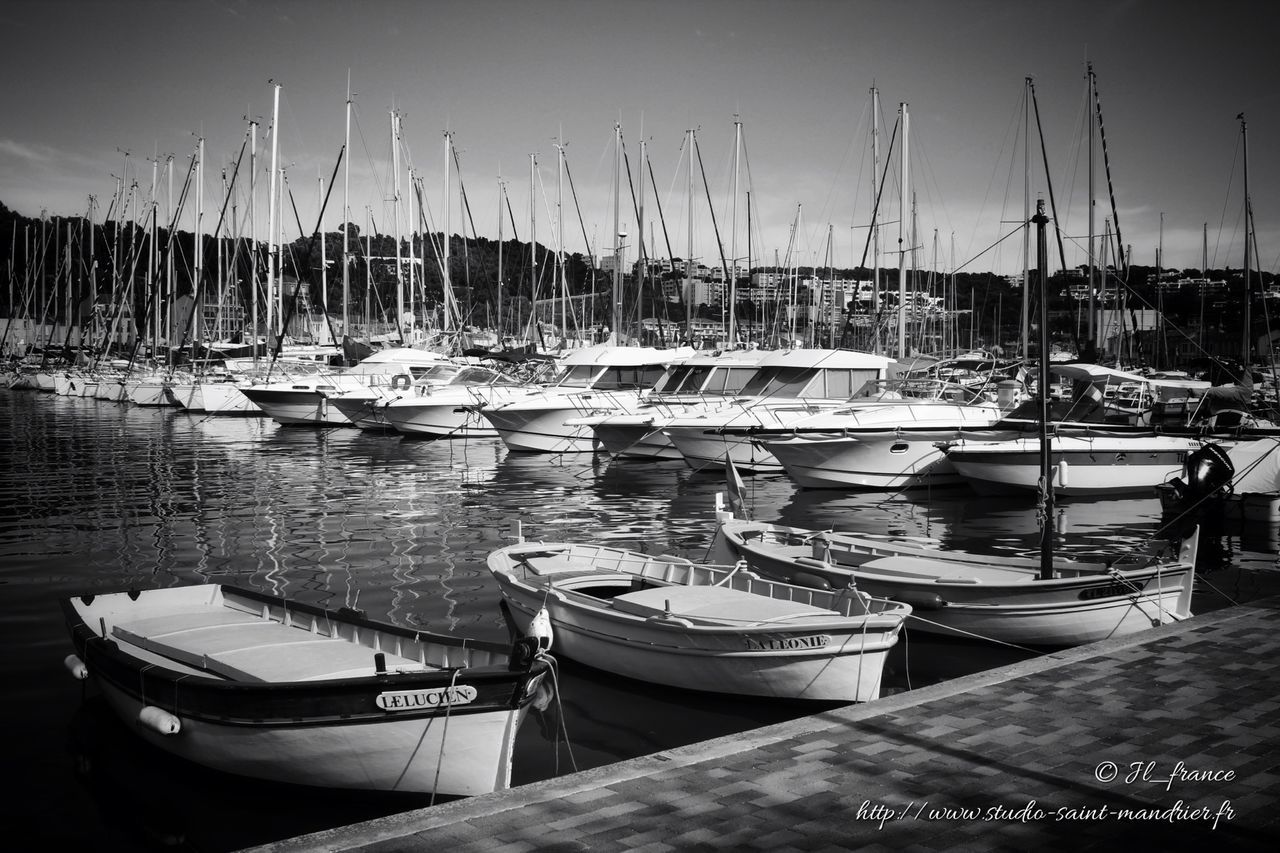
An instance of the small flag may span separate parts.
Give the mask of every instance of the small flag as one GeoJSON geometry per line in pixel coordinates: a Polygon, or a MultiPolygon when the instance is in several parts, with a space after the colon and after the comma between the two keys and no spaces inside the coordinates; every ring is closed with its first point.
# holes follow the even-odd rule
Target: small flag
{"type": "Polygon", "coordinates": [[[730,459],[726,457],[727,487],[727,494],[730,507],[735,517],[744,520],[751,520],[750,513],[745,501],[745,486],[736,468],[730,459]]]}

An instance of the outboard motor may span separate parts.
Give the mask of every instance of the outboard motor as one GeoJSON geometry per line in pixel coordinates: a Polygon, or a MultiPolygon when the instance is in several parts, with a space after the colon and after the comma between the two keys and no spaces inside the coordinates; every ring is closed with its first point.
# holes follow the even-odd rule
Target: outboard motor
{"type": "Polygon", "coordinates": [[[1235,472],[1234,465],[1225,450],[1218,444],[1208,443],[1187,456],[1184,462],[1185,496],[1196,500],[1212,495],[1230,484],[1235,472]]]}

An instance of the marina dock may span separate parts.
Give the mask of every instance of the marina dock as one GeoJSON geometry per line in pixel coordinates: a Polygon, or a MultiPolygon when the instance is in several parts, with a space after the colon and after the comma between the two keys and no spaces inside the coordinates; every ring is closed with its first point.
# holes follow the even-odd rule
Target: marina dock
{"type": "Polygon", "coordinates": [[[1107,640],[816,715],[485,795],[256,847],[254,851],[461,851],[792,849],[929,850],[976,849],[1191,849],[1272,850],[1280,837],[1280,598],[1269,598],[1112,640],[1107,640]]]}

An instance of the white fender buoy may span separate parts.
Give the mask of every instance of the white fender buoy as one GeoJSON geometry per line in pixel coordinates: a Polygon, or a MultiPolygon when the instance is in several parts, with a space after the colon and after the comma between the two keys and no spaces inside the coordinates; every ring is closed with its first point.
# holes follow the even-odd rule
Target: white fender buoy
{"type": "Polygon", "coordinates": [[[78,680],[87,680],[89,673],[86,666],[76,654],[70,654],[64,660],[64,664],[73,677],[78,680]]]}
{"type": "Polygon", "coordinates": [[[1057,468],[1057,482],[1060,487],[1064,487],[1068,485],[1069,466],[1065,459],[1059,462],[1057,468]]]}
{"type": "Polygon", "coordinates": [[[181,732],[181,722],[178,717],[160,708],[153,706],[143,706],[138,715],[138,723],[162,735],[173,735],[181,732]]]}
{"type": "Polygon", "coordinates": [[[538,639],[540,649],[549,650],[553,642],[553,631],[548,611],[543,606],[535,615],[530,624],[528,635],[538,639]]]}

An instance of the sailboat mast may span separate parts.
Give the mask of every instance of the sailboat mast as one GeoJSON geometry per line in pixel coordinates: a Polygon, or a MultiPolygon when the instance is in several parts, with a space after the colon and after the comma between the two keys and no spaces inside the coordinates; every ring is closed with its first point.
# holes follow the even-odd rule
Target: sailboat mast
{"type": "Polygon", "coordinates": [[[557,145],[558,160],[557,179],[557,267],[559,274],[560,316],[560,336],[562,343],[567,338],[567,316],[566,305],[568,301],[568,291],[564,264],[563,205],[564,146],[562,136],[557,145]]]}
{"type": "MultiPolygon", "coordinates": [[[[640,175],[637,214],[637,236],[636,240],[637,254],[636,284],[635,318],[638,322],[643,317],[643,290],[648,274],[648,254],[646,250],[644,220],[645,189],[644,172],[646,161],[646,145],[643,134],[643,122],[641,122],[639,149],[638,170],[640,175]]],[[[641,331],[640,325],[637,321],[637,336],[641,331]]]]}
{"type": "Polygon", "coordinates": [[[1095,186],[1094,169],[1095,147],[1095,120],[1093,74],[1092,63],[1087,63],[1088,105],[1088,178],[1088,302],[1087,347],[1090,352],[1096,352],[1097,342],[1097,331],[1095,327],[1096,308],[1095,299],[1096,276],[1095,233],[1095,186]]]}
{"type": "Polygon", "coordinates": [[[1238,117],[1240,121],[1243,152],[1243,170],[1245,213],[1245,231],[1244,240],[1245,244],[1244,265],[1244,314],[1242,334],[1241,364],[1246,371],[1251,360],[1251,282],[1253,225],[1248,172],[1248,158],[1247,125],[1244,114],[1240,113],[1238,117]]]}
{"type": "Polygon", "coordinates": [[[899,257],[898,280],[899,288],[897,333],[898,337],[897,353],[900,360],[907,356],[906,340],[906,295],[907,285],[906,256],[908,247],[906,243],[907,207],[909,197],[909,119],[907,102],[900,102],[900,114],[903,134],[900,152],[901,178],[901,198],[898,228],[899,257]]]}
{"type": "Polygon", "coordinates": [[[1203,349],[1204,341],[1204,328],[1205,324],[1204,311],[1205,298],[1207,294],[1207,287],[1209,279],[1207,265],[1207,221],[1202,226],[1202,257],[1201,278],[1199,299],[1200,305],[1200,311],[1198,331],[1198,347],[1203,349]]]}
{"type": "MultiPolygon", "coordinates": [[[[349,336],[350,261],[349,238],[350,206],[349,192],[350,158],[349,153],[344,162],[344,195],[343,214],[341,218],[342,228],[342,335],[349,336]]],[[[352,99],[350,88],[350,70],[348,76],[347,96],[345,108],[345,122],[344,151],[350,152],[350,126],[352,99]]]]}
{"type": "Polygon", "coordinates": [[[1046,580],[1053,577],[1053,540],[1054,491],[1052,481],[1051,441],[1048,429],[1049,407],[1049,360],[1046,353],[1048,344],[1047,255],[1046,228],[1049,219],[1044,212],[1044,202],[1041,198],[1037,203],[1037,210],[1033,221],[1036,226],[1037,238],[1037,265],[1039,272],[1041,295],[1039,307],[1040,346],[1041,354],[1038,367],[1038,385],[1040,456],[1040,487],[1042,507],[1040,514],[1041,523],[1040,578],[1046,580]]]}
{"type": "MultiPolygon", "coordinates": [[[[158,164],[158,156],[151,158],[152,166],[151,198],[150,205],[153,213],[149,230],[149,261],[146,276],[146,284],[149,296],[160,293],[161,282],[153,279],[156,269],[158,255],[156,243],[156,222],[157,218],[154,214],[157,204],[158,164]]],[[[152,350],[153,356],[159,352],[160,339],[164,333],[161,328],[161,317],[165,300],[161,298],[156,300],[156,310],[150,321],[152,333],[152,350]]]]}
{"type": "Polygon", "coordinates": [[[833,257],[833,225],[828,223],[828,236],[826,258],[828,290],[829,294],[828,316],[829,332],[829,348],[835,349],[836,305],[836,290],[834,278],[833,257]]]}
{"type": "Polygon", "coordinates": [[[251,250],[250,255],[251,266],[250,283],[252,353],[255,365],[259,357],[258,338],[259,329],[258,320],[258,245],[256,229],[256,185],[257,181],[256,160],[256,147],[258,123],[248,118],[249,131],[251,144],[249,228],[251,250]]]}
{"type": "Polygon", "coordinates": [[[503,216],[506,198],[505,187],[499,176],[499,201],[497,213],[498,219],[497,285],[496,327],[499,349],[503,344],[502,303],[503,271],[504,218],[503,216]]]}
{"type": "MultiPolygon", "coordinates": [[[[1031,236],[1029,227],[1023,229],[1023,300],[1021,318],[1020,342],[1022,351],[1021,356],[1024,361],[1030,358],[1029,347],[1030,291],[1030,256],[1031,236]]],[[[1024,222],[1029,223],[1031,218],[1030,201],[1030,92],[1031,79],[1028,75],[1024,81],[1024,222]]],[[[1039,356],[1043,361],[1048,355],[1042,351],[1039,356]]]]}
{"type": "Polygon", "coordinates": [[[614,225],[614,260],[612,306],[612,343],[619,344],[623,340],[621,336],[622,256],[622,237],[620,214],[620,186],[623,160],[622,153],[622,140],[620,123],[615,123],[614,225]]]}
{"type": "Polygon", "coordinates": [[[686,144],[688,161],[687,184],[687,202],[688,206],[687,219],[687,251],[684,296],[686,311],[686,335],[689,342],[693,343],[693,298],[694,232],[693,215],[694,211],[693,194],[693,129],[688,129],[686,133],[687,140],[686,144]]]}
{"type": "Polygon", "coordinates": [[[320,275],[321,281],[320,294],[322,311],[328,316],[327,296],[328,292],[327,275],[327,260],[326,231],[322,222],[325,203],[324,179],[322,175],[318,175],[318,195],[317,199],[318,207],[321,211],[320,224],[317,235],[320,246],[320,275]]]}
{"type": "Polygon", "coordinates": [[[390,114],[391,129],[393,205],[396,260],[396,306],[395,323],[401,342],[404,343],[403,322],[405,308],[401,240],[402,236],[401,225],[401,198],[399,152],[399,115],[393,110],[390,114]]]}
{"type": "MultiPolygon", "coordinates": [[[[531,274],[530,291],[530,299],[535,313],[530,319],[530,324],[537,322],[537,287],[538,283],[536,237],[536,155],[531,153],[529,157],[530,167],[530,203],[529,207],[530,229],[531,274]]],[[[540,339],[537,343],[540,348],[544,344],[540,339]]]]}
{"type": "Polygon", "coordinates": [[[873,166],[871,187],[873,216],[872,221],[872,290],[871,294],[872,334],[871,350],[879,355],[881,346],[879,323],[880,299],[880,270],[879,265],[880,247],[878,191],[875,176],[879,175],[880,147],[878,124],[879,105],[878,90],[874,85],[871,90],[872,98],[872,124],[873,166]]]}
{"type": "MultiPolygon", "coordinates": [[[[448,296],[451,292],[450,263],[451,221],[450,217],[451,201],[451,172],[452,142],[451,131],[445,131],[444,201],[444,227],[442,237],[442,286],[443,308],[442,328],[447,332],[452,328],[450,317],[451,311],[451,301],[448,296]]],[[[425,262],[426,244],[424,227],[423,254],[423,282],[425,288],[425,262]]],[[[465,235],[465,225],[463,230],[465,235]]]]}
{"type": "Polygon", "coordinates": [[[204,292],[203,283],[204,255],[204,242],[202,228],[202,222],[204,210],[204,137],[198,139],[198,158],[196,172],[196,197],[194,239],[194,277],[192,317],[192,324],[190,335],[193,350],[197,348],[201,339],[204,292]]]}
{"type": "MultiPolygon", "coordinates": [[[[268,263],[267,298],[267,328],[269,337],[274,331],[277,293],[276,284],[277,263],[276,232],[276,213],[278,186],[278,146],[279,128],[278,124],[280,84],[273,84],[273,107],[271,131],[272,149],[270,171],[269,210],[268,219],[268,263]]],[[[280,316],[283,316],[283,306],[280,305],[280,316]]]]}
{"type": "Polygon", "coordinates": [[[1157,353],[1160,357],[1156,366],[1164,366],[1167,358],[1164,322],[1164,297],[1162,269],[1163,257],[1163,240],[1164,212],[1160,211],[1159,232],[1156,260],[1157,277],[1156,282],[1157,310],[1160,326],[1157,344],[1157,353]]]}
{"type": "Polygon", "coordinates": [[[728,281],[729,305],[728,340],[731,347],[737,339],[735,329],[736,289],[738,260],[736,251],[737,229],[737,200],[739,189],[739,160],[741,144],[741,122],[735,118],[735,140],[731,205],[731,227],[729,283],[728,281]]]}

